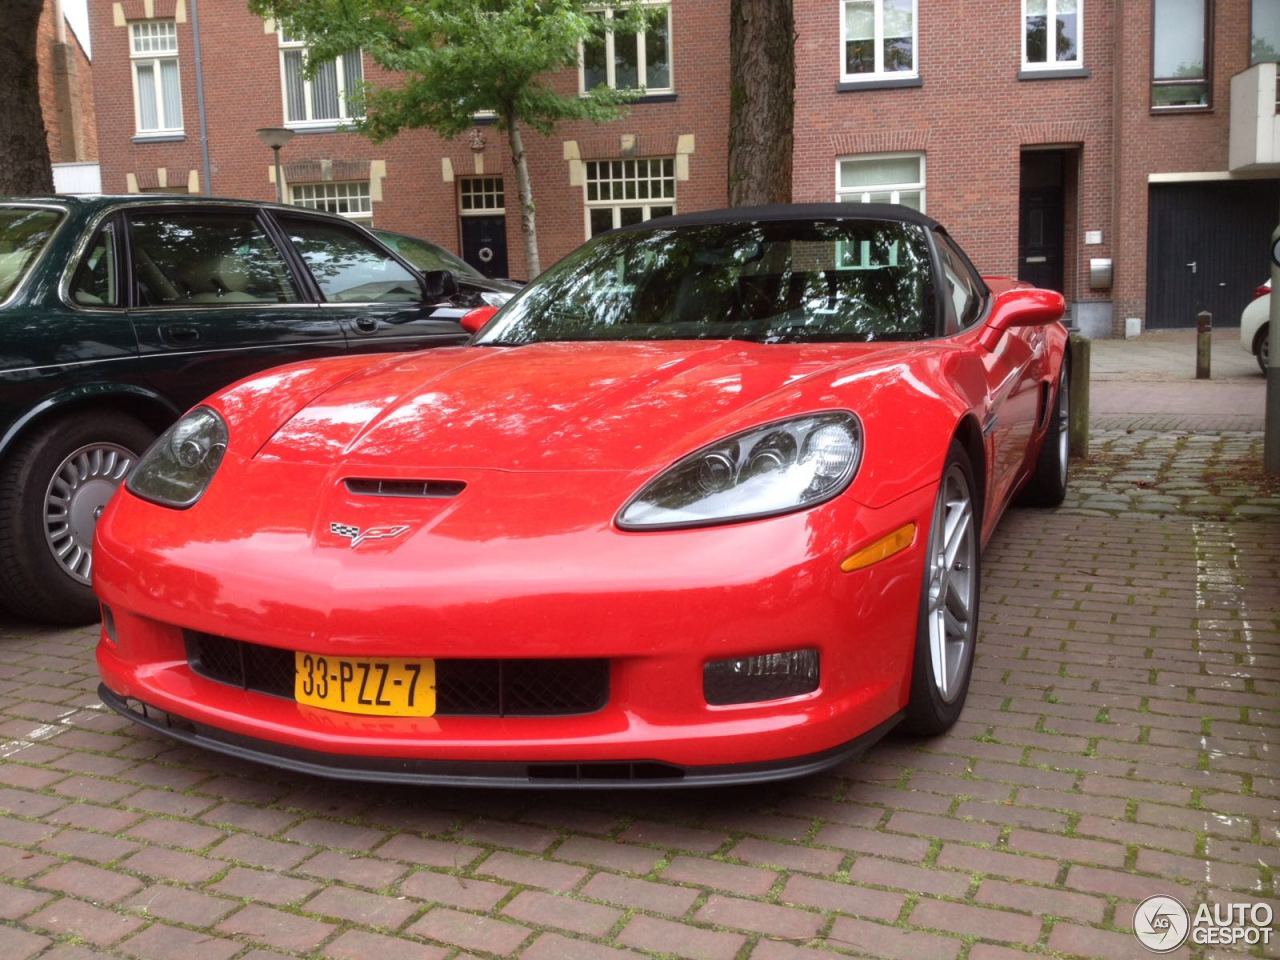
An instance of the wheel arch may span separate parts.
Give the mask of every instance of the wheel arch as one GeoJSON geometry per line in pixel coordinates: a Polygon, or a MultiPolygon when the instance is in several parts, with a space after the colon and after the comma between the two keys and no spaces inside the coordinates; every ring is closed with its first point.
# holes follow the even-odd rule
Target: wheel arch
{"type": "Polygon", "coordinates": [[[0,461],[9,455],[15,446],[41,426],[78,412],[101,412],[114,411],[129,414],[159,434],[181,415],[181,411],[161,395],[141,386],[124,384],[80,384],[46,397],[32,407],[0,436],[0,461]]]}
{"type": "Polygon", "coordinates": [[[985,517],[987,497],[987,462],[984,438],[976,417],[970,412],[961,418],[953,435],[953,439],[961,444],[968,455],[976,484],[976,495],[979,517],[985,517]]]}

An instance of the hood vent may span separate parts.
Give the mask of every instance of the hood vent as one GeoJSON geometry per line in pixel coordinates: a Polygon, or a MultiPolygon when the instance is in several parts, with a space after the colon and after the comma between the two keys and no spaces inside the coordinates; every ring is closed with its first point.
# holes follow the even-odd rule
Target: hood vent
{"type": "Polygon", "coordinates": [[[436,499],[445,499],[455,497],[462,492],[466,484],[460,481],[348,478],[344,481],[348,491],[354,495],[365,496],[436,499]]]}

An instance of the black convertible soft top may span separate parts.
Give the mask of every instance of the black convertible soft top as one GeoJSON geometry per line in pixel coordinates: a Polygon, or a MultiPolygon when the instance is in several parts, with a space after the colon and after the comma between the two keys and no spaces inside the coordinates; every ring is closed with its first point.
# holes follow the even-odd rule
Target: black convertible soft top
{"type": "Polygon", "coordinates": [[[939,224],[931,218],[909,207],[897,204],[861,203],[821,203],[817,204],[782,204],[709,210],[658,218],[621,228],[618,232],[623,232],[659,228],[669,228],[769,221],[867,219],[907,222],[933,229],[939,228],[939,224]]]}

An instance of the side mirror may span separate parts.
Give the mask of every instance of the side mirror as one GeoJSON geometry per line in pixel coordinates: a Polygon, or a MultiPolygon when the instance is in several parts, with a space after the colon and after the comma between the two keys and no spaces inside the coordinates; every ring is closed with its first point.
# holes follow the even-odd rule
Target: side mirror
{"type": "Polygon", "coordinates": [[[491,306],[482,306],[469,311],[460,318],[458,322],[467,333],[475,334],[498,312],[498,308],[491,306]]]}
{"type": "Polygon", "coordinates": [[[435,302],[448,299],[456,295],[459,290],[456,278],[451,272],[443,270],[424,271],[424,299],[429,302],[435,302]]]}
{"type": "Polygon", "coordinates": [[[1005,332],[1012,328],[1032,326],[1044,326],[1060,321],[1065,314],[1065,300],[1059,292],[1040,289],[1022,287],[1008,290],[998,295],[979,337],[979,343],[990,352],[995,350],[1005,332]]]}

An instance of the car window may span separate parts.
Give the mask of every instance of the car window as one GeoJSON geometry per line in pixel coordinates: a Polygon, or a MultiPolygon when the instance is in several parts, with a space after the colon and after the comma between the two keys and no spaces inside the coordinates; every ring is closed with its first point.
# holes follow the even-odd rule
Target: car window
{"type": "Polygon", "coordinates": [[[301,218],[281,218],[282,225],[315,279],[325,299],[331,302],[416,302],[422,299],[422,290],[415,275],[355,229],[331,222],[301,218]]]}
{"type": "Polygon", "coordinates": [[[853,218],[826,220],[751,221],[611,231],[591,239],[525,288],[476,342],[480,344],[581,340],[740,339],[768,342],[917,340],[936,335],[935,281],[925,231],[919,225],[886,220],[853,218]]]}
{"type": "Polygon", "coordinates": [[[98,230],[80,262],[70,288],[72,299],[76,304],[88,306],[119,306],[118,269],[115,240],[116,230],[113,223],[106,223],[98,230]]]}
{"type": "Polygon", "coordinates": [[[0,300],[5,300],[14,291],[32,263],[53,234],[63,215],[60,211],[19,207],[0,208],[0,300]]]}
{"type": "Polygon", "coordinates": [[[418,269],[424,272],[442,270],[452,272],[457,276],[483,279],[483,275],[469,264],[442,248],[427,242],[408,237],[379,234],[379,238],[418,269]]]}
{"type": "Polygon", "coordinates": [[[939,233],[934,235],[937,241],[943,275],[947,285],[948,293],[953,303],[957,320],[961,328],[968,327],[981,316],[983,295],[982,290],[968,265],[947,236],[939,233]]]}
{"type": "Polygon", "coordinates": [[[141,213],[130,215],[129,234],[138,306],[213,305],[297,302],[300,298],[285,261],[251,211],[168,211],[161,213],[141,213]]]}

